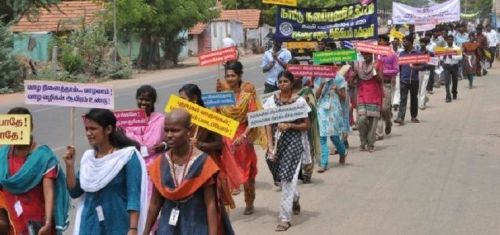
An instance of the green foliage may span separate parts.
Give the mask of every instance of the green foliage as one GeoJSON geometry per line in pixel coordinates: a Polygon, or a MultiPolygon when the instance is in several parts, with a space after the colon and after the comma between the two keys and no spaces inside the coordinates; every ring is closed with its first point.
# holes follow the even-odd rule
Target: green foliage
{"type": "Polygon", "coordinates": [[[84,62],[85,64],[83,57],[79,54],[72,50],[72,48],[68,46],[66,46],[63,50],[60,60],[61,63],[65,70],[71,74],[75,74],[80,73],[84,71],[84,62]]]}
{"type": "MultiPolygon", "coordinates": [[[[127,33],[138,33],[142,39],[141,44],[141,48],[138,63],[142,67],[148,67],[154,63],[159,64],[159,53],[158,43],[162,43],[164,48],[169,49],[163,59],[176,60],[178,56],[178,50],[169,50],[173,47],[180,47],[179,41],[164,38],[177,36],[182,31],[187,30],[198,22],[207,21],[218,14],[214,7],[215,3],[213,0],[121,0],[117,0],[117,26],[120,31],[127,31],[127,33]]],[[[112,6],[111,1],[108,1],[106,18],[108,22],[108,25],[112,25],[112,6]]]]}
{"type": "Polygon", "coordinates": [[[106,33],[104,26],[100,24],[93,24],[85,27],[79,30],[74,31],[69,35],[68,40],[68,44],[78,48],[79,54],[84,58],[85,64],[85,71],[90,74],[101,75],[97,73],[99,68],[103,62],[104,56],[110,48],[111,44],[109,39],[106,33]]]}
{"type": "Polygon", "coordinates": [[[11,54],[12,46],[12,35],[9,31],[7,26],[0,22],[0,88],[4,89],[0,91],[0,93],[10,92],[17,87],[22,73],[21,68],[19,64],[11,54]]]}
{"type": "Polygon", "coordinates": [[[110,61],[105,61],[99,68],[99,69],[98,73],[103,77],[109,78],[112,79],[128,79],[132,78],[133,72],[132,65],[127,61],[119,61],[115,64],[110,61]]]}
{"type": "Polygon", "coordinates": [[[70,74],[69,72],[65,71],[56,71],[51,68],[45,68],[38,71],[36,78],[38,80],[58,81],[65,82],[72,82],[85,83],[90,81],[89,77],[87,75],[83,74],[70,74]]]}
{"type": "Polygon", "coordinates": [[[60,0],[0,0],[0,16],[6,16],[1,19],[4,23],[8,23],[17,19],[24,14],[28,13],[31,18],[33,18],[37,16],[39,8],[47,8],[56,4],[60,2],[60,0]]]}

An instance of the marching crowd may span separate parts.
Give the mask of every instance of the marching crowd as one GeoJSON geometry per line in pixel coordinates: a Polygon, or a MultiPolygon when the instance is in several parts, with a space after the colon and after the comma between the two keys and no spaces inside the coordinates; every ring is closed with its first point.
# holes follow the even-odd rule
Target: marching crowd
{"type": "MultiPolygon", "coordinates": [[[[265,93],[274,93],[265,100],[258,99],[255,85],[243,79],[243,65],[238,61],[226,62],[224,69],[224,79],[217,80],[216,91],[232,91],[236,98],[236,105],[214,108],[215,111],[240,123],[233,139],[192,124],[190,115],[184,110],[176,109],[168,113],[155,112],[157,93],[154,87],[147,85],[141,86],[136,93],[137,107],[146,111],[149,125],[142,127],[118,128],[116,118],[111,110],[90,109],[82,118],[90,148],[84,152],[79,163],[75,162],[76,147],[68,146],[61,165],[52,150],[32,137],[30,145],[0,146],[0,235],[23,234],[60,234],[67,228],[70,221],[74,224],[74,234],[234,234],[227,212],[237,206],[232,196],[239,193],[242,184],[245,204],[244,215],[253,214],[256,194],[257,156],[254,145],[260,145],[266,150],[265,158],[276,187],[281,193],[277,231],[285,231],[291,227],[292,214],[299,215],[301,210],[297,185],[299,178],[306,184],[311,182],[314,166],[318,164],[317,173],[327,172],[330,154],[329,139],[333,144],[341,165],[347,161],[349,145],[348,137],[354,128],[359,131],[361,151],[374,152],[376,141],[391,133],[393,122],[404,126],[409,98],[411,123],[419,123],[418,112],[424,110],[434,89],[444,83],[446,91],[446,103],[458,98],[458,79],[467,78],[471,89],[475,77],[485,75],[493,63],[498,43],[497,33],[488,26],[471,29],[464,24],[442,25],[429,32],[416,33],[411,25],[402,40],[385,35],[378,36],[378,45],[393,47],[393,55],[378,55],[362,52],[355,62],[330,64],[338,68],[335,78],[313,78],[299,77],[286,70],[289,64],[309,63],[293,58],[292,53],[275,41],[272,48],[265,52],[261,66],[266,77],[265,93]],[[246,114],[263,109],[270,109],[291,104],[307,104],[309,117],[250,129],[246,114]],[[398,57],[407,55],[428,54],[433,58],[437,47],[458,51],[453,55],[439,56],[437,64],[398,64],[398,57]],[[70,198],[79,198],[76,208],[76,218],[69,218],[70,198]]],[[[179,89],[179,97],[203,107],[202,90],[195,84],[186,84],[179,89]]],[[[334,42],[322,42],[316,50],[325,51],[341,49],[341,45],[334,42]]],[[[31,115],[29,109],[17,106],[7,113],[31,115]]]]}

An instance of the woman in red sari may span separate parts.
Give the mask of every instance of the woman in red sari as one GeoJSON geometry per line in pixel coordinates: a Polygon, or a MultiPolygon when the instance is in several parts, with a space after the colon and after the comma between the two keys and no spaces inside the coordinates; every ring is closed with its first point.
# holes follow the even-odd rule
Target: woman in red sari
{"type": "MultiPolygon", "coordinates": [[[[264,140],[265,136],[262,128],[252,129],[248,127],[247,116],[248,112],[254,112],[258,110],[259,106],[256,100],[256,92],[255,88],[251,83],[242,81],[243,65],[238,61],[230,61],[225,66],[225,82],[218,81],[217,90],[226,90],[234,92],[236,99],[236,105],[224,107],[218,109],[219,113],[238,121],[240,123],[234,138],[230,138],[224,137],[223,142],[231,151],[237,163],[242,170],[244,181],[244,194],[246,206],[243,214],[249,215],[254,213],[255,187],[255,180],[257,172],[257,156],[253,144],[255,141],[264,140]]],[[[265,141],[259,141],[262,143],[265,141]]]]}

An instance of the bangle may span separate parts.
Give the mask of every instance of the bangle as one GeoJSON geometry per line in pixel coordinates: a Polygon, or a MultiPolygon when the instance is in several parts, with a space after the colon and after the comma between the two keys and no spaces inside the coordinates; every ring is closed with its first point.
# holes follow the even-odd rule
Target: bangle
{"type": "Polygon", "coordinates": [[[138,230],[137,227],[132,227],[134,228],[129,228],[129,230],[136,230],[137,231],[138,230]]]}

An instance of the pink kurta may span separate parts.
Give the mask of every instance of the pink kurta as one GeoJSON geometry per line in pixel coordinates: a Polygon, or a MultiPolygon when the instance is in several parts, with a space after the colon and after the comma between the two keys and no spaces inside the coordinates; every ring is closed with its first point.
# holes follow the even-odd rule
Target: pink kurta
{"type": "Polygon", "coordinates": [[[162,113],[156,112],[152,112],[149,118],[148,126],[142,127],[132,127],[126,128],[126,135],[130,138],[138,142],[141,146],[145,146],[147,148],[148,154],[147,156],[142,156],[148,165],[157,155],[154,150],[153,147],[158,144],[162,143],[164,140],[164,121],[165,117],[162,113]]]}

